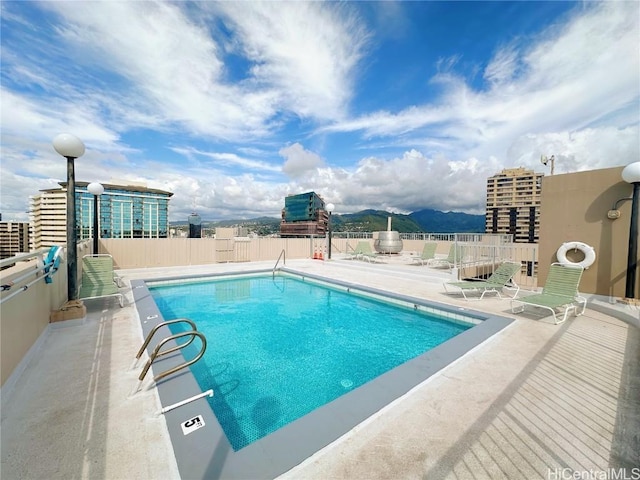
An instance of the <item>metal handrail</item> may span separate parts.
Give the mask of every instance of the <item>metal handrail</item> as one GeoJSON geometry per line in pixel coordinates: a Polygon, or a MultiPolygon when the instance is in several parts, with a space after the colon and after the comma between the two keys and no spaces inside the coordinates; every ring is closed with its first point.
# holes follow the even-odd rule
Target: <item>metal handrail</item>
{"type": "Polygon", "coordinates": [[[47,254],[48,249],[44,248],[37,251],[26,253],[17,254],[17,255],[0,260],[0,268],[20,262],[26,261],[39,256],[47,254]]]}
{"type": "Polygon", "coordinates": [[[28,261],[36,258],[37,262],[34,268],[27,269],[23,274],[18,276],[7,282],[2,284],[1,291],[9,291],[15,288],[15,290],[0,299],[0,304],[27,290],[30,287],[39,281],[52,276],[54,272],[53,269],[45,273],[46,270],[54,265],[54,262],[45,263],[44,257],[48,254],[46,249],[42,249],[38,251],[16,255],[0,262],[1,266],[11,265],[20,261],[28,261]],[[24,280],[35,275],[36,278],[24,284],[19,284],[24,280]]]}
{"type": "MultiPolygon", "coordinates": [[[[162,322],[158,324],[150,331],[145,340],[142,346],[139,350],[136,355],[136,359],[139,359],[150,342],[157,330],[166,325],[177,323],[187,323],[191,326],[193,330],[197,331],[197,328],[194,322],[189,319],[185,318],[180,318],[162,322]]],[[[180,349],[190,344],[194,340],[193,336],[187,343],[181,346],[174,347],[161,353],[159,356],[165,355],[172,352],[180,349]]]]}
{"type": "Polygon", "coordinates": [[[274,278],[276,269],[281,258],[283,258],[283,265],[286,265],[286,254],[285,249],[283,249],[280,254],[273,268],[272,275],[274,278]]]}
{"type": "MultiPolygon", "coordinates": [[[[142,382],[152,364],[156,358],[167,353],[169,351],[160,352],[160,348],[169,341],[189,335],[193,336],[197,336],[201,339],[202,345],[200,352],[192,359],[169,369],[155,376],[153,380],[156,382],[161,379],[193,364],[199,360],[204,355],[207,344],[205,336],[201,332],[195,331],[190,331],[186,332],[183,332],[167,337],[160,341],[153,351],[138,378],[140,383],[142,382]]],[[[178,348],[182,348],[192,342],[188,342],[185,344],[179,345],[178,348]]],[[[175,347],[172,351],[176,349],[175,347]]]]}

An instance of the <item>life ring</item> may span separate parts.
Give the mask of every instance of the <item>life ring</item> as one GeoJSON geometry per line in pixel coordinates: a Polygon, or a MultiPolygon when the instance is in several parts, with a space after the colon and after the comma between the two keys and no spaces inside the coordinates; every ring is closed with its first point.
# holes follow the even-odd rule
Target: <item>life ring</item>
{"type": "Polygon", "coordinates": [[[46,257],[45,262],[44,270],[46,283],[52,283],[52,279],[51,277],[58,269],[61,261],[62,253],[62,248],[58,246],[52,246],[49,251],[46,257]]]}
{"type": "Polygon", "coordinates": [[[559,262],[564,265],[578,265],[586,269],[590,267],[595,262],[596,256],[594,248],[582,242],[565,242],[557,249],[556,256],[559,262]],[[584,255],[584,259],[579,262],[574,262],[568,259],[566,255],[569,250],[580,250],[584,255]]]}

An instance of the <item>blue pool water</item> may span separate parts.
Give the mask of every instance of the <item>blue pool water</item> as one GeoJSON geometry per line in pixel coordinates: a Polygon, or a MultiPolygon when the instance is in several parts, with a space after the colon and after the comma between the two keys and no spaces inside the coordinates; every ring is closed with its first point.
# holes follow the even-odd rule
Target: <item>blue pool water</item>
{"type": "MultiPolygon", "coordinates": [[[[448,321],[438,316],[289,277],[262,277],[238,278],[150,287],[150,291],[164,318],[191,318],[206,336],[208,345],[205,357],[190,367],[202,390],[214,389],[214,395],[209,401],[232,447],[238,450],[453,337],[473,326],[448,321]]],[[[185,349],[185,357],[192,358],[197,350],[196,343],[185,349]]],[[[174,334],[181,330],[182,324],[173,325],[174,334]]]]}

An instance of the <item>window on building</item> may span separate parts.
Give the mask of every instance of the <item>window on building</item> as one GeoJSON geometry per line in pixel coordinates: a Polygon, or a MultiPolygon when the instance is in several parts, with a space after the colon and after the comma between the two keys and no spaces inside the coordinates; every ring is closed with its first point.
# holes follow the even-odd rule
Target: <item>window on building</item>
{"type": "Polygon", "coordinates": [[[133,202],[130,200],[125,200],[114,198],[112,202],[111,217],[110,222],[111,224],[112,238],[133,238],[133,202]]]}

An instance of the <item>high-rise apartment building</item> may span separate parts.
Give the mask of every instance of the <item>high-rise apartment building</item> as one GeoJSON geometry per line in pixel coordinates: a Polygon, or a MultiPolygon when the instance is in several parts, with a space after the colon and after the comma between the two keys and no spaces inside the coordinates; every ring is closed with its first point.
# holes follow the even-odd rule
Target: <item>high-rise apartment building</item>
{"type": "MultiPolygon", "coordinates": [[[[98,197],[99,238],[167,238],[169,230],[168,209],[168,202],[173,193],[161,190],[147,188],[144,184],[124,185],[114,184],[103,184],[104,193],[98,197]]],[[[37,249],[50,246],[66,244],[66,182],[60,182],[61,188],[44,190],[30,199],[31,249],[37,249]]],[[[87,190],[88,182],[76,181],[76,225],[78,241],[93,238],[94,196],[87,190]]]]}
{"type": "Polygon", "coordinates": [[[5,259],[16,255],[19,253],[24,253],[29,252],[29,224],[26,222],[0,222],[0,259],[5,259]]]}
{"type": "Polygon", "coordinates": [[[37,250],[41,248],[50,247],[54,245],[66,245],[66,191],[58,188],[54,189],[43,190],[40,194],[30,197],[30,207],[29,211],[30,227],[30,236],[29,241],[31,250],[37,250]]]}
{"type": "Polygon", "coordinates": [[[539,238],[539,223],[541,192],[541,183],[543,174],[521,168],[506,169],[487,179],[486,221],[486,233],[509,234],[513,235],[513,241],[523,243],[537,243],[539,238]]]}

